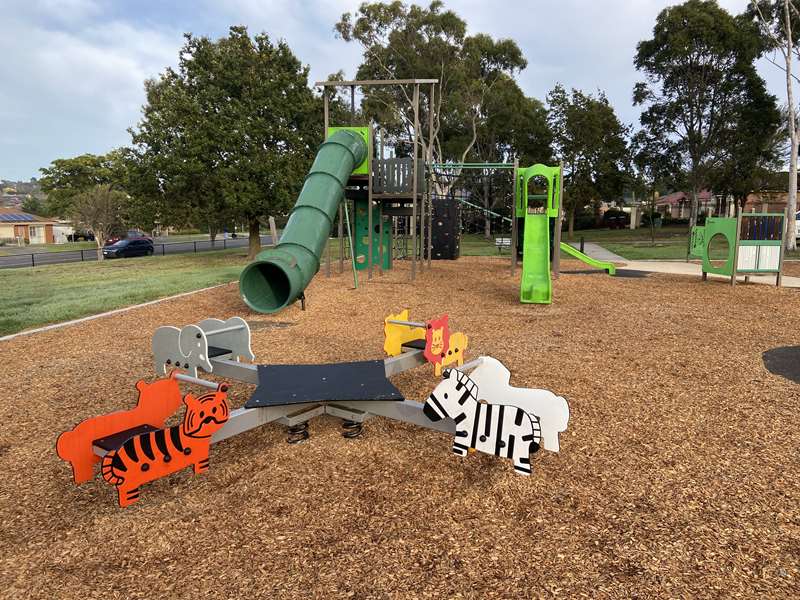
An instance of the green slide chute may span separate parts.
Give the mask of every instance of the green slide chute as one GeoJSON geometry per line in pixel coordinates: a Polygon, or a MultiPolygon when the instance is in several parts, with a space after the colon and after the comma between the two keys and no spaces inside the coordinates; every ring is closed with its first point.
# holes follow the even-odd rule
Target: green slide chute
{"type": "Polygon", "coordinates": [[[549,218],[547,214],[526,214],[524,223],[523,250],[524,257],[520,290],[520,302],[527,303],[551,304],[552,299],[552,287],[550,270],[549,218]]]}
{"type": "Polygon", "coordinates": [[[344,129],[335,132],[321,145],[278,244],[259,253],[254,261],[243,270],[240,276],[240,294],[249,308],[262,313],[275,313],[298,299],[320,267],[320,258],[325,247],[348,180],[355,168],[362,164],[367,156],[368,149],[363,137],[354,131],[344,129]]]}
{"type": "Polygon", "coordinates": [[[615,275],[616,269],[614,265],[610,262],[594,259],[581,252],[569,244],[564,242],[560,244],[561,251],[562,251],[583,262],[595,268],[603,269],[610,275],[615,275]]]}

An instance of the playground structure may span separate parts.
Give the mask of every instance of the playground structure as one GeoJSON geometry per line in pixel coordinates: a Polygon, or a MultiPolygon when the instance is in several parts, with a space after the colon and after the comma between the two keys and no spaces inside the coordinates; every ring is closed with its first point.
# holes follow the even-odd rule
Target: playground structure
{"type": "MultiPolygon", "coordinates": [[[[339,273],[343,272],[348,250],[356,289],[360,270],[371,280],[376,264],[380,273],[392,268],[395,259],[410,258],[410,279],[415,280],[417,269],[430,268],[432,259],[455,259],[459,257],[460,211],[463,205],[479,210],[488,226],[491,219],[511,226],[511,271],[514,275],[519,252],[524,257],[520,297],[523,303],[550,303],[552,299],[552,278],[559,275],[559,249],[586,263],[614,275],[613,264],[594,260],[561,241],[563,177],[561,167],[533,166],[521,169],[515,159],[514,163],[426,163],[421,159],[420,86],[428,86],[428,148],[434,143],[435,95],[438,79],[411,79],[407,80],[324,81],[314,84],[323,90],[325,136],[277,245],[261,252],[240,274],[240,293],[245,303],[256,312],[274,313],[299,300],[305,307],[305,289],[322,266],[323,254],[327,248],[326,275],[331,276],[332,262],[330,237],[338,213],[339,273]],[[351,121],[356,121],[355,88],[413,86],[410,155],[387,156],[386,131],[373,125],[330,125],[330,96],[340,87],[350,88],[351,121]],[[508,202],[494,196],[491,184],[482,189],[484,207],[472,201],[473,190],[463,179],[463,174],[480,170],[486,183],[488,174],[510,170],[513,181],[506,193],[508,202]],[[529,194],[529,185],[532,179],[544,180],[546,193],[529,194]],[[492,210],[497,203],[508,205],[508,215],[492,210]]],[[[404,147],[403,141],[395,140],[394,151],[404,147]]]]}
{"type": "Polygon", "coordinates": [[[709,273],[729,277],[731,285],[735,286],[738,275],[744,274],[746,283],[752,274],[775,274],[776,286],[780,287],[781,283],[784,252],[783,238],[785,225],[785,215],[781,213],[742,213],[737,210],[737,217],[707,217],[705,225],[692,227],[689,248],[689,257],[702,259],[702,279],[706,281],[709,273]],[[712,247],[724,243],[726,247],[724,262],[716,265],[711,255],[715,251],[712,247]]]}
{"type": "Polygon", "coordinates": [[[408,80],[326,81],[314,84],[323,89],[325,139],[321,145],[278,244],[262,252],[240,274],[240,293],[246,304],[256,312],[275,313],[297,300],[305,302],[304,290],[321,267],[323,251],[328,247],[326,274],[330,276],[332,259],[329,238],[338,212],[339,271],[343,273],[347,239],[355,286],[358,287],[358,271],[365,270],[371,279],[376,262],[380,272],[391,268],[396,247],[394,239],[398,232],[411,237],[411,251],[403,243],[403,252],[411,261],[411,281],[416,277],[417,268],[424,269],[426,249],[430,247],[431,209],[419,153],[420,125],[420,86],[429,86],[429,121],[433,123],[436,79],[412,79],[408,80]],[[355,87],[413,86],[413,131],[410,157],[384,158],[383,135],[378,156],[375,156],[375,130],[374,126],[343,126],[330,124],[329,104],[331,91],[339,87],[349,87],[351,91],[351,120],[355,120],[355,87]]]}
{"type": "Polygon", "coordinates": [[[158,328],[153,337],[154,370],[162,375],[166,364],[205,371],[226,380],[219,383],[183,373],[175,367],[168,376],[152,383],[138,382],[139,400],[136,408],[87,419],[59,437],[56,447],[58,456],[71,464],[76,485],[92,479],[98,464],[104,480],[117,488],[120,507],[128,506],[139,498],[141,485],[191,466],[197,475],[208,469],[210,445],[268,423],[277,422],[286,425],[290,444],[309,439],[308,420],[326,414],[342,419],[343,437],[352,438],[362,434],[364,421],[373,416],[381,416],[454,435],[453,453],[463,456],[473,450],[513,459],[516,472],[530,474],[530,455],[542,445],[546,450],[559,451],[558,434],[566,429],[570,412],[565,400],[549,391],[511,387],[509,371],[495,358],[482,357],[465,364],[466,335],[449,332],[447,315],[422,325],[391,317],[408,317],[407,309],[384,320],[388,358],[380,360],[308,365],[257,365],[239,361],[250,347],[250,329],[242,319],[207,319],[196,325],[158,328]],[[437,369],[456,362],[458,369],[444,369],[441,382],[424,403],[407,400],[388,378],[431,361],[437,369]],[[181,338],[189,334],[202,343],[210,337],[218,345],[224,334],[238,349],[209,345],[207,359],[194,362],[194,355],[183,352],[181,338]],[[243,407],[231,410],[226,399],[230,380],[256,385],[256,389],[243,407]],[[180,394],[179,382],[213,390],[200,396],[180,394]],[[180,424],[167,428],[165,422],[183,402],[187,407],[180,424]],[[458,353],[452,345],[463,344],[458,353]]]}
{"type": "Polygon", "coordinates": [[[614,275],[616,271],[612,263],[593,259],[566,243],[561,242],[561,229],[562,219],[561,193],[563,186],[563,175],[561,166],[551,167],[537,164],[527,168],[515,169],[515,217],[512,232],[512,256],[516,257],[516,248],[522,247],[523,263],[520,290],[520,302],[526,303],[550,304],[552,300],[552,278],[557,277],[560,271],[560,250],[593,267],[605,270],[610,275],[614,275]],[[531,187],[537,180],[543,182],[544,193],[531,193],[531,187]],[[522,242],[518,243],[518,233],[521,224],[522,242]]]}

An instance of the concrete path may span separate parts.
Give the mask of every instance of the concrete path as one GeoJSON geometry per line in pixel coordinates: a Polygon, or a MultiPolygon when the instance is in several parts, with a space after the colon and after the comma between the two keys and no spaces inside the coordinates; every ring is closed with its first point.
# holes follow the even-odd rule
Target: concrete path
{"type": "MultiPolygon", "coordinates": [[[[696,277],[700,279],[702,275],[702,266],[697,263],[688,263],[684,261],[625,261],[625,268],[650,272],[680,275],[687,275],[696,277]]],[[[775,275],[751,275],[749,279],[750,283],[755,283],[775,286],[775,275]]],[[[800,277],[782,276],[782,283],[783,287],[792,288],[800,288],[800,277]]],[[[730,277],[708,274],[709,279],[716,279],[725,281],[729,281],[730,277]]],[[[744,275],[740,275],[737,279],[737,282],[744,282],[744,275]]]]}
{"type": "MultiPolygon", "coordinates": [[[[666,261],[662,260],[654,261],[630,261],[604,248],[599,244],[591,242],[584,242],[584,253],[590,257],[597,260],[608,261],[625,265],[621,268],[648,272],[692,276],[702,278],[702,269],[700,264],[682,261],[666,261]]],[[[750,275],[749,282],[775,286],[775,275],[750,275]]],[[[800,288],[800,277],[782,276],[782,287],[793,288],[800,288]]],[[[729,281],[729,277],[709,274],[710,279],[729,281]]],[[[744,283],[744,275],[740,275],[736,280],[744,283]]],[[[578,243],[569,242],[571,246],[580,249],[578,243]]]]}
{"type": "MultiPolygon", "coordinates": [[[[624,263],[628,262],[626,259],[606,249],[597,243],[589,242],[585,242],[584,245],[583,253],[596,260],[618,263],[624,263]]],[[[577,242],[566,242],[575,249],[580,250],[580,244],[577,242]]]]}

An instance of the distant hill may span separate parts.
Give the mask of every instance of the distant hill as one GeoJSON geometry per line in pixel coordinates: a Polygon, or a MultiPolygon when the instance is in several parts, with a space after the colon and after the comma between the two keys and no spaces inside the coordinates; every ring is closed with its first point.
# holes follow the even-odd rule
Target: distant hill
{"type": "Polygon", "coordinates": [[[35,178],[28,181],[16,181],[0,179],[0,207],[4,207],[21,208],[22,203],[29,197],[35,197],[44,200],[46,196],[42,191],[38,182],[35,178]]]}

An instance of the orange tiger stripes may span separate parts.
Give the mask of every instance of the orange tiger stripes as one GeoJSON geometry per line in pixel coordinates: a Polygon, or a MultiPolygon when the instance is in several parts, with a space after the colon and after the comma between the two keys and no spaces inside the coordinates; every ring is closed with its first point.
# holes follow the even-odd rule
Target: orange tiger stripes
{"type": "Polygon", "coordinates": [[[101,471],[103,477],[108,483],[117,486],[119,505],[124,508],[139,499],[141,485],[193,465],[195,475],[206,471],[209,464],[210,439],[213,433],[221,428],[228,420],[227,386],[223,384],[218,391],[195,397],[190,393],[185,396],[186,411],[182,423],[166,429],[160,429],[135,436],[125,441],[121,447],[108,453],[103,457],[101,471]]]}

